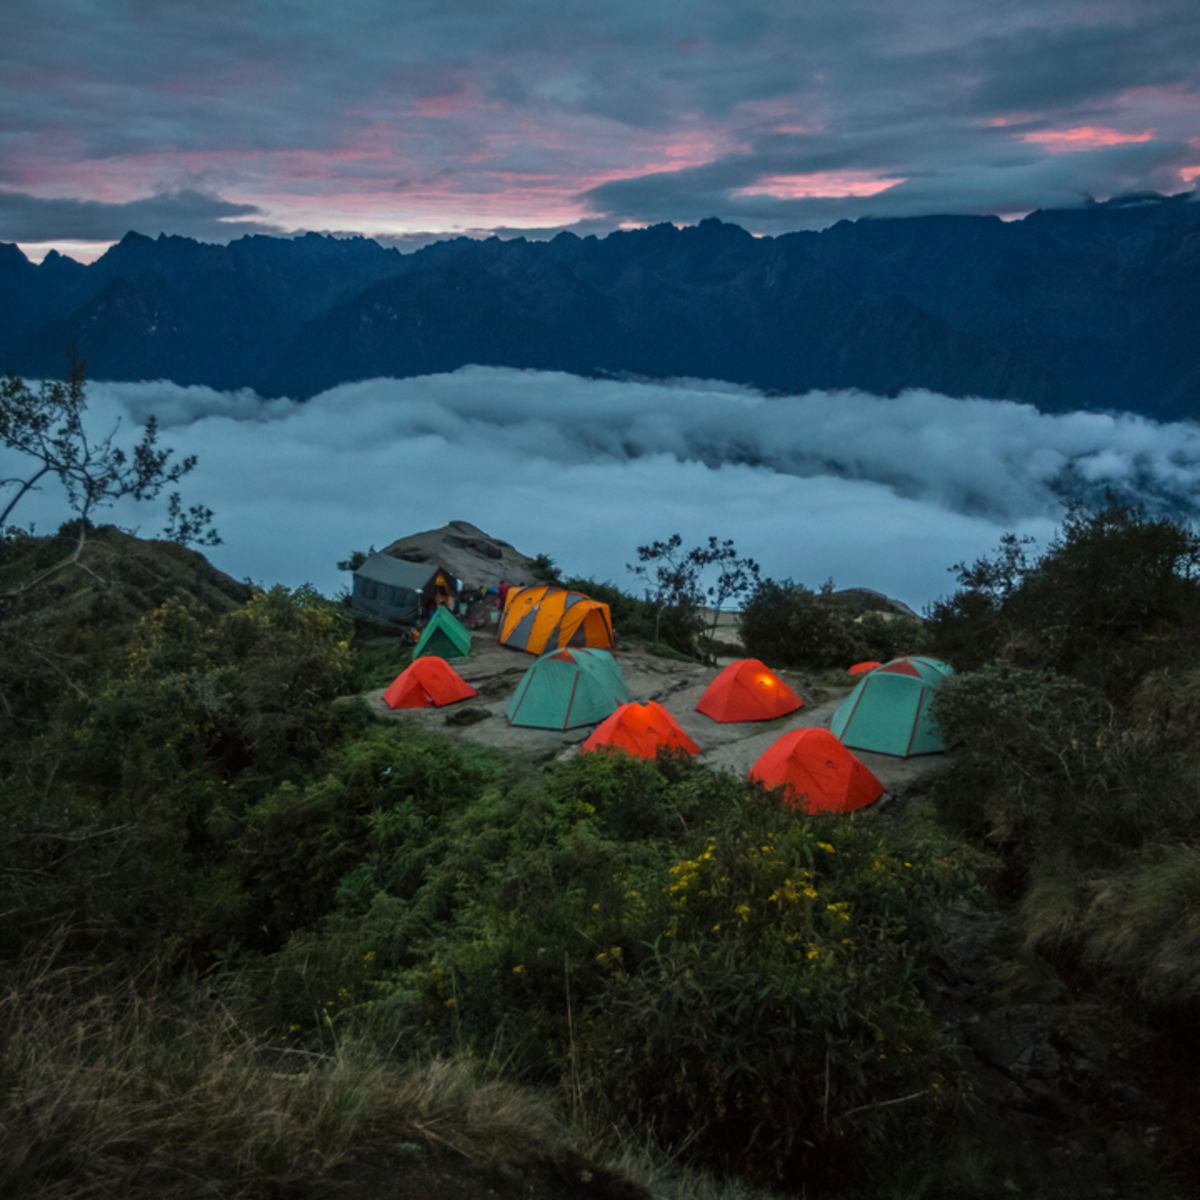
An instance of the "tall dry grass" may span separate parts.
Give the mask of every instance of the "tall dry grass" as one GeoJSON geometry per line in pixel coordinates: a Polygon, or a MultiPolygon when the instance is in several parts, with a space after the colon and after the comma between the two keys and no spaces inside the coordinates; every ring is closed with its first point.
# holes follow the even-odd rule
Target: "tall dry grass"
{"type": "Polygon", "coordinates": [[[1023,899],[1020,912],[1027,950],[1058,958],[1065,952],[1074,957],[1098,977],[1118,981],[1146,1003],[1163,1008],[1200,1004],[1200,847],[1193,845],[1150,846],[1130,856],[1130,861],[1113,871],[1090,873],[1063,871],[1038,876],[1023,899]]]}
{"type": "Polygon", "coordinates": [[[250,1035],[219,1000],[144,992],[130,979],[114,987],[85,972],[57,965],[52,954],[5,975],[0,993],[0,1195],[79,1200],[117,1195],[130,1198],[180,1194],[256,1195],[311,1184],[370,1148],[406,1144],[446,1146],[473,1161],[499,1166],[539,1161],[565,1151],[566,1133],[553,1104],[530,1092],[483,1078],[465,1061],[397,1062],[365,1043],[340,1043],[325,1054],[272,1045],[250,1035]]]}

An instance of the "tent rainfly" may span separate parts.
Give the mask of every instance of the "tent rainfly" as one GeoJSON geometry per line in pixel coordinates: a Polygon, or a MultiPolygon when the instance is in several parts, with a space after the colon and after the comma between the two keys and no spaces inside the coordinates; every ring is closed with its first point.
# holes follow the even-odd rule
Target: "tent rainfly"
{"type": "Polygon", "coordinates": [[[355,614],[368,620],[414,626],[425,613],[438,606],[455,604],[459,590],[459,580],[437,564],[412,562],[381,553],[376,553],[369,556],[354,572],[351,607],[355,614]]]}
{"type": "Polygon", "coordinates": [[[690,755],[699,753],[699,747],[660,703],[650,701],[624,704],[598,726],[583,744],[579,753],[620,750],[640,758],[653,759],[662,751],[682,751],[690,755]]]}
{"type": "Polygon", "coordinates": [[[801,708],[803,703],[799,696],[758,659],[747,658],[735,661],[724,668],[708,686],[696,706],[696,710],[719,722],[735,722],[773,719],[801,708]]]}
{"type": "Polygon", "coordinates": [[[573,647],[551,652],[538,658],[524,674],[508,704],[507,713],[509,724],[561,730],[602,721],[631,698],[616,660],[607,651],[581,647],[573,647]]]}
{"type": "Polygon", "coordinates": [[[868,660],[853,664],[848,669],[848,673],[853,676],[865,675],[884,664],[876,660],[868,660]]]}
{"type": "Polygon", "coordinates": [[[945,750],[941,732],[930,711],[933,694],[954,671],[942,661],[925,657],[903,657],[884,664],[863,677],[835,713],[831,721],[832,732],[848,747],[903,757],[945,750]]]}
{"type": "Polygon", "coordinates": [[[749,772],[749,777],[759,781],[768,788],[783,787],[789,803],[810,813],[825,812],[848,812],[873,802],[885,791],[878,779],[828,730],[817,727],[789,731],[776,740],[759,758],[749,772]]]}
{"type": "Polygon", "coordinates": [[[438,606],[420,636],[413,650],[413,659],[426,655],[434,655],[444,658],[461,657],[471,654],[471,634],[447,608],[438,606]]]}
{"type": "Polygon", "coordinates": [[[574,647],[609,648],[615,643],[609,606],[580,593],[543,585],[511,589],[507,595],[500,622],[499,643],[540,655],[555,648],[574,647]]]}
{"type": "Polygon", "coordinates": [[[443,658],[435,656],[425,656],[414,660],[383,693],[383,700],[391,708],[414,708],[446,705],[476,696],[477,692],[466,683],[443,658]]]}

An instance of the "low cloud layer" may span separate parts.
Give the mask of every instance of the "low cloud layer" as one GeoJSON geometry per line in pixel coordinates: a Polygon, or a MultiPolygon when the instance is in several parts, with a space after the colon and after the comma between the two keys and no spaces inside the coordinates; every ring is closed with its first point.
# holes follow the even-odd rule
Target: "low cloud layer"
{"type": "MultiPolygon", "coordinates": [[[[1008,529],[1048,539],[1068,497],[1098,498],[1108,486],[1156,511],[1192,517],[1200,474],[1200,425],[1163,425],[1133,416],[1078,413],[1050,416],[1011,402],[953,399],[919,390],[889,400],[853,391],[772,398],[733,385],[695,381],[656,385],[587,380],[560,374],[471,367],[450,374],[405,380],[376,380],[338,387],[304,404],[162,383],[91,385],[94,426],[105,431],[117,420],[130,430],[154,413],[166,443],[200,460],[185,486],[185,501],[211,505],[226,542],[209,557],[235,577],[297,585],[308,580],[330,595],[349,581],[334,565],[348,553],[461,518],[531,554],[548,553],[567,571],[632,586],[626,567],[638,544],[679,531],[690,543],[716,533],[758,559],[771,577],[878,588],[919,608],[951,589],[950,564],[989,552],[1008,529]]],[[[15,515],[47,532],[65,516],[54,494],[43,491],[15,515]]],[[[114,511],[114,520],[154,537],[163,518],[142,505],[114,511]]],[[[17,473],[0,457],[0,477],[17,473]]]]}

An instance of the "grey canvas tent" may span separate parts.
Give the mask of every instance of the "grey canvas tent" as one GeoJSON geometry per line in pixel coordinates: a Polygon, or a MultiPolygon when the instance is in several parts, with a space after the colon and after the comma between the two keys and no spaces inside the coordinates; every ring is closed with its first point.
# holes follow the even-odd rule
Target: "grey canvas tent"
{"type": "Polygon", "coordinates": [[[356,615],[379,622],[414,625],[441,602],[453,608],[458,596],[458,580],[437,563],[417,563],[378,553],[369,556],[354,572],[351,606],[356,615]]]}

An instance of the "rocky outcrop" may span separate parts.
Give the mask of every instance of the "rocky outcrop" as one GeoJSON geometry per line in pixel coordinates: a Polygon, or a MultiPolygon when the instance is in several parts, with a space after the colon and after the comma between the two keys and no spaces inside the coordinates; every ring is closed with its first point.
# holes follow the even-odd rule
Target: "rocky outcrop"
{"type": "Polygon", "coordinates": [[[460,579],[467,590],[493,588],[503,581],[511,583],[533,583],[537,581],[531,560],[508,543],[493,537],[467,521],[453,520],[442,528],[413,534],[399,539],[384,547],[383,553],[412,562],[431,562],[439,564],[460,579]]]}

